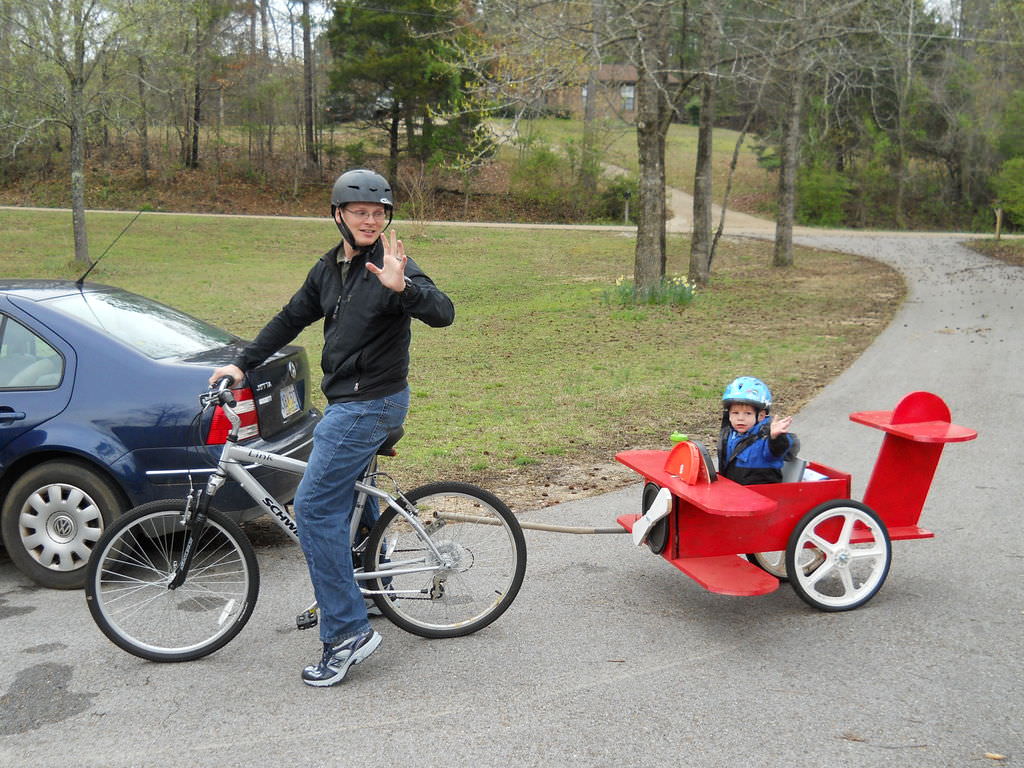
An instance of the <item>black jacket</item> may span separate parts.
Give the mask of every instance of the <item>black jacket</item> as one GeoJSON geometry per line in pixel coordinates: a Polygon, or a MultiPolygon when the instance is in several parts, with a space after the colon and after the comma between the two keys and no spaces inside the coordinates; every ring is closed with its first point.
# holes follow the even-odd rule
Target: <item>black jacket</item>
{"type": "Polygon", "coordinates": [[[367,257],[378,266],[382,264],[383,248],[379,240],[368,253],[358,253],[353,259],[343,287],[337,258],[341,243],[321,257],[309,272],[303,284],[291,299],[234,361],[243,370],[251,369],[292,340],[307,326],[324,317],[324,343],[321,365],[324,375],[321,387],[329,402],[374,399],[396,393],[407,386],[411,319],[416,318],[433,327],[445,327],[454,321],[453,303],[410,258],[406,265],[407,288],[399,294],[385,287],[365,267],[367,257]]]}

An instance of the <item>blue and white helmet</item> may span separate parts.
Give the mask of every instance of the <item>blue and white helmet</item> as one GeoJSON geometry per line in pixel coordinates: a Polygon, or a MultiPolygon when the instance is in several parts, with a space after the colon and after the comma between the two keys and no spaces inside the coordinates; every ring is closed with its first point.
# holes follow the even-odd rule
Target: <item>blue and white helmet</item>
{"type": "Polygon", "coordinates": [[[770,411],[772,396],[767,384],[754,377],[744,376],[735,379],[726,387],[722,397],[723,409],[728,410],[730,405],[739,403],[753,405],[757,411],[770,411]]]}

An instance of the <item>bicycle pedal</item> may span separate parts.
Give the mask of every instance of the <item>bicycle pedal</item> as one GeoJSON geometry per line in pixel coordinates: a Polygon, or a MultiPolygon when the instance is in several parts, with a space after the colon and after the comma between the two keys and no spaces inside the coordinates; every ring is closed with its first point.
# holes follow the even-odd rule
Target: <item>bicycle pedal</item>
{"type": "Polygon", "coordinates": [[[296,623],[297,629],[302,630],[313,628],[318,624],[318,613],[316,609],[310,609],[296,616],[296,623]]]}

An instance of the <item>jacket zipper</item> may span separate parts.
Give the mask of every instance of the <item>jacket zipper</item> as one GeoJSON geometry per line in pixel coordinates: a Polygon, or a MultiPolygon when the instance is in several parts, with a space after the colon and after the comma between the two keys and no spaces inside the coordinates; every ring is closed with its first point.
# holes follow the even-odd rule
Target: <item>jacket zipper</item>
{"type": "MultiPolygon", "coordinates": [[[[332,320],[334,323],[334,333],[336,334],[341,323],[341,318],[344,313],[342,305],[348,303],[350,296],[346,296],[346,280],[342,280],[342,271],[340,265],[336,265],[340,286],[339,295],[332,316],[332,320]]],[[[359,388],[359,380],[354,383],[354,392],[358,392],[359,388]]],[[[352,266],[350,263],[349,270],[349,277],[351,280],[352,266]]]]}

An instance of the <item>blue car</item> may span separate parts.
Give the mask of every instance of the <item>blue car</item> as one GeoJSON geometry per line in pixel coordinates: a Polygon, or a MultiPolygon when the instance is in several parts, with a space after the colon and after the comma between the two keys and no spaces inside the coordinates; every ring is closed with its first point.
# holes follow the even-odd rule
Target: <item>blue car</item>
{"type": "MultiPolygon", "coordinates": [[[[132,507],[159,498],[184,498],[191,484],[203,485],[214,466],[229,425],[219,410],[200,415],[198,399],[214,366],[231,362],[245,341],[194,317],[129,291],[98,284],[40,280],[0,280],[0,526],[4,548],[15,565],[38,585],[54,588],[77,588],[83,584],[85,564],[105,525],[132,507]]],[[[320,414],[310,406],[309,369],[303,348],[287,347],[249,374],[247,383],[235,395],[246,414],[240,438],[253,447],[306,460],[312,447],[312,432],[320,414]]],[[[217,495],[216,506],[242,522],[260,513],[234,482],[217,495]]],[[[292,501],[299,477],[259,466],[252,473],[281,502],[292,501]]]]}

